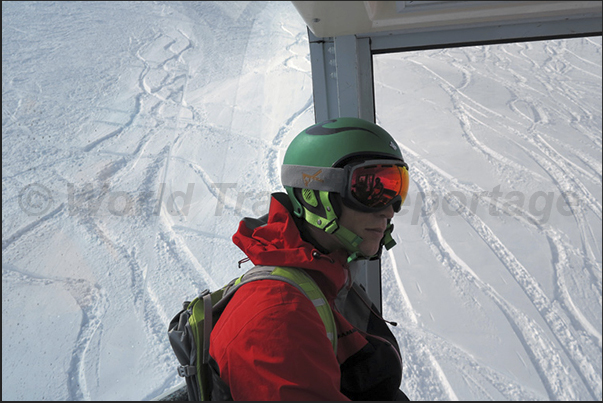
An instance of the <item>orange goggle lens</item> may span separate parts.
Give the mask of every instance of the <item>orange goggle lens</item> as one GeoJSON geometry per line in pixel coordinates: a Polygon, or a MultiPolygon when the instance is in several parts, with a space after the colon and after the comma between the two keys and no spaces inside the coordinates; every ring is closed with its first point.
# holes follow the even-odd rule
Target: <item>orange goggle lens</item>
{"type": "Polygon", "coordinates": [[[400,205],[403,204],[409,188],[409,176],[407,168],[401,165],[378,164],[378,165],[359,166],[351,172],[350,183],[350,195],[360,204],[371,209],[380,209],[386,207],[391,203],[400,200],[400,205]]]}

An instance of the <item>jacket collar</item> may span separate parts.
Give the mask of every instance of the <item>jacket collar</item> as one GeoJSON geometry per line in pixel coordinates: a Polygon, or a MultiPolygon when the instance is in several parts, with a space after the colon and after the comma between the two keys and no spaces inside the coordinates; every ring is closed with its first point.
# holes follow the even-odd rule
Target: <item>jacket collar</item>
{"type": "Polygon", "coordinates": [[[323,253],[308,236],[300,233],[301,222],[292,215],[292,206],[286,193],[274,193],[272,196],[268,215],[257,219],[246,218],[241,221],[238,230],[233,236],[233,241],[249,258],[256,265],[297,267],[304,269],[312,276],[329,300],[333,300],[340,289],[347,284],[349,276],[347,260],[348,255],[346,251],[341,250],[330,253],[323,253]]]}

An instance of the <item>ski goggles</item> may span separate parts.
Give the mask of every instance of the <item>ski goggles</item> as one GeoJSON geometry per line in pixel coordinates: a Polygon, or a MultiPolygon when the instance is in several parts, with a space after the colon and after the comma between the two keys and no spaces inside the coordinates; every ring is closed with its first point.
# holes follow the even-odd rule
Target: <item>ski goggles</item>
{"type": "Polygon", "coordinates": [[[283,185],[288,186],[340,193],[344,204],[351,208],[365,212],[372,212],[379,211],[391,205],[397,213],[406,198],[409,185],[409,176],[407,164],[400,160],[380,159],[364,161],[359,163],[347,165],[343,168],[328,168],[294,165],[283,165],[281,175],[283,185]]]}
{"type": "Polygon", "coordinates": [[[356,164],[346,166],[347,176],[348,178],[344,193],[342,193],[343,201],[349,207],[362,211],[368,212],[381,210],[393,204],[395,212],[398,212],[406,197],[409,186],[409,178],[408,167],[403,161],[381,160],[371,160],[356,164]]]}

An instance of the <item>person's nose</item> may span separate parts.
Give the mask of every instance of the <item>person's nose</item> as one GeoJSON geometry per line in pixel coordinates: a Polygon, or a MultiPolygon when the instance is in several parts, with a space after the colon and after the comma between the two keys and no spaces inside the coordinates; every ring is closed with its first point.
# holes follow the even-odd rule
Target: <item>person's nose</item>
{"type": "Polygon", "coordinates": [[[378,212],[379,215],[388,219],[392,219],[395,213],[395,212],[392,204],[384,209],[378,212]]]}

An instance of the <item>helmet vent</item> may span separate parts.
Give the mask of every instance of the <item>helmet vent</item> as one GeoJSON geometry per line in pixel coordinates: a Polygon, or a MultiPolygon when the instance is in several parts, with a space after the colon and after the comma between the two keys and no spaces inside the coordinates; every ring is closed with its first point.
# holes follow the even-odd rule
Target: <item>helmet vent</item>
{"type": "Polygon", "coordinates": [[[316,198],[314,191],[310,189],[302,189],[302,196],[305,202],[309,204],[309,205],[313,207],[317,207],[318,205],[318,201],[316,198]]]}

